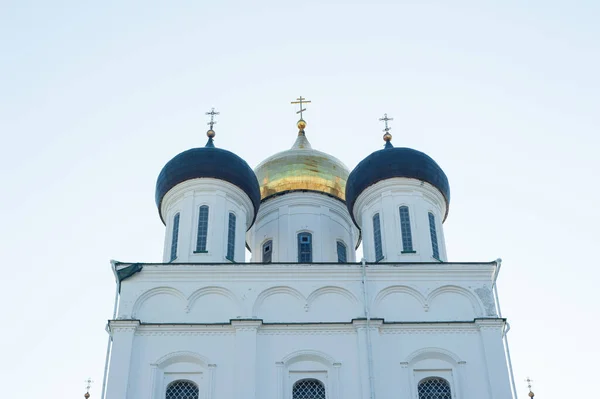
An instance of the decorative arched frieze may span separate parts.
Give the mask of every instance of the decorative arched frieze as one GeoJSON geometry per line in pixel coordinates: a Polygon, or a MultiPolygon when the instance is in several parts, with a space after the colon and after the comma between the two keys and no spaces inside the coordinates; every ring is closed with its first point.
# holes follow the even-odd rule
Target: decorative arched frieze
{"type": "Polygon", "coordinates": [[[335,286],[326,286],[317,289],[311,293],[308,297],[306,301],[309,307],[319,296],[327,294],[335,294],[341,296],[345,298],[353,305],[358,305],[359,301],[353,293],[344,288],[335,286]]]}
{"type": "Polygon", "coordinates": [[[161,286],[149,290],[140,295],[135,302],[132,311],[132,317],[137,317],[139,311],[145,302],[149,299],[154,296],[163,294],[170,295],[177,298],[181,301],[181,308],[183,309],[187,301],[183,293],[173,287],[161,286]]]}
{"type": "Polygon", "coordinates": [[[277,286],[266,289],[259,294],[253,306],[252,313],[253,317],[258,316],[259,310],[262,305],[267,298],[273,295],[280,294],[286,294],[291,296],[295,298],[301,302],[303,306],[306,306],[307,301],[304,295],[297,290],[291,287],[287,286],[277,286]]]}
{"type": "Polygon", "coordinates": [[[446,285],[437,288],[428,294],[426,301],[428,308],[433,300],[438,296],[444,293],[452,293],[460,295],[468,299],[472,306],[474,312],[476,316],[484,316],[484,308],[482,304],[478,298],[469,290],[465,288],[459,286],[451,285],[446,285]]]}
{"type": "Polygon", "coordinates": [[[213,286],[204,287],[194,292],[188,297],[187,301],[186,312],[189,312],[192,308],[197,300],[203,296],[208,295],[217,295],[222,296],[229,299],[235,305],[238,315],[241,315],[242,306],[239,300],[235,294],[231,291],[223,287],[213,286]]]}
{"type": "Polygon", "coordinates": [[[427,307],[427,300],[419,291],[409,286],[394,285],[396,286],[390,286],[383,289],[376,295],[372,305],[372,309],[376,309],[380,304],[388,295],[398,293],[402,293],[410,295],[414,298],[426,309],[427,307]]]}

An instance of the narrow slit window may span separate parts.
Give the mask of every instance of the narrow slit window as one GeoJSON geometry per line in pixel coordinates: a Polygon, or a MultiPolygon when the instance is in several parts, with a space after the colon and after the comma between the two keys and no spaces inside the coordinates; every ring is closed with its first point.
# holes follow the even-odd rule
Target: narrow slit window
{"type": "Polygon", "coordinates": [[[326,399],[325,387],[321,381],[314,379],[303,379],[296,382],[293,386],[292,399],[326,399]]]}
{"type": "Polygon", "coordinates": [[[209,206],[204,205],[199,208],[198,230],[197,239],[196,252],[202,253],[207,252],[207,238],[208,228],[209,206]]]}
{"type": "Polygon", "coordinates": [[[409,210],[408,206],[401,206],[399,209],[400,213],[401,235],[403,248],[402,252],[409,253],[413,252],[413,246],[411,228],[409,210]]]}
{"type": "Polygon", "coordinates": [[[432,244],[432,248],[433,256],[435,259],[440,260],[439,253],[438,241],[437,236],[436,225],[435,220],[435,216],[430,212],[428,215],[429,219],[430,235],[432,244]]]}
{"type": "Polygon", "coordinates": [[[382,247],[382,242],[380,222],[380,215],[376,213],[373,217],[374,242],[376,262],[378,262],[384,258],[382,247]]]}
{"type": "Polygon", "coordinates": [[[312,263],[312,234],[304,232],[298,234],[298,263],[312,263]]]}
{"type": "Polygon", "coordinates": [[[445,379],[439,378],[428,378],[421,381],[418,386],[418,395],[419,399],[452,399],[451,391],[449,383],[445,379]]]}
{"type": "Polygon", "coordinates": [[[341,241],[337,241],[337,249],[338,263],[346,263],[347,261],[347,249],[346,245],[342,242],[341,241]]]}
{"type": "Polygon", "coordinates": [[[262,247],[262,262],[265,263],[271,263],[272,261],[273,244],[272,240],[268,240],[270,241],[265,242],[262,247]]]}
{"type": "Polygon", "coordinates": [[[234,259],[235,251],[235,235],[236,221],[236,217],[234,213],[229,213],[228,230],[228,234],[227,253],[226,258],[231,261],[235,260],[234,259]]]}
{"type": "Polygon", "coordinates": [[[167,387],[166,394],[166,399],[199,399],[199,389],[197,385],[190,381],[180,380],[172,383],[167,387]]]}
{"type": "Polygon", "coordinates": [[[171,262],[175,260],[177,256],[178,238],[179,227],[180,215],[178,212],[174,217],[173,221],[172,236],[171,248],[170,255],[170,262],[171,262]]]}

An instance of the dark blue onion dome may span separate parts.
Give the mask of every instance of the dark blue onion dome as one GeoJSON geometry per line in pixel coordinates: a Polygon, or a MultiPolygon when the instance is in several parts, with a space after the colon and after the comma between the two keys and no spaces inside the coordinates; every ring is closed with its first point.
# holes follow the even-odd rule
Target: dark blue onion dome
{"type": "Polygon", "coordinates": [[[260,201],[260,191],[258,181],[253,171],[245,161],[234,153],[223,149],[215,148],[213,142],[214,132],[211,128],[207,133],[209,139],[205,147],[190,149],[179,154],[169,161],[162,169],[158,177],[156,185],[155,198],[161,220],[165,223],[161,210],[162,201],[167,192],[177,185],[185,181],[200,178],[212,178],[226,181],[236,186],[245,192],[252,202],[254,210],[253,224],[259,209],[260,201]]]}
{"type": "Polygon", "coordinates": [[[450,198],[450,190],[448,178],[439,165],[430,157],[424,153],[410,148],[394,147],[391,143],[391,134],[386,132],[384,139],[386,143],[384,149],[372,153],[359,163],[350,174],[346,186],[346,203],[351,216],[355,223],[353,209],[356,200],[365,189],[380,181],[392,178],[399,177],[415,179],[429,183],[438,189],[446,200],[446,209],[445,220],[448,213],[450,198]]]}

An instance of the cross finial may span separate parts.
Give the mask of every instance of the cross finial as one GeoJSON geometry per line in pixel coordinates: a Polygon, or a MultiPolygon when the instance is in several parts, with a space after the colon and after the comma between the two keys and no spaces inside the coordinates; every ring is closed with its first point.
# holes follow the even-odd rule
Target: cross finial
{"type": "Polygon", "coordinates": [[[388,133],[390,129],[392,128],[388,126],[388,121],[392,121],[394,119],[387,116],[387,113],[385,113],[383,118],[379,118],[379,121],[384,121],[385,125],[385,129],[383,131],[386,133],[388,133]]]}
{"type": "Polygon", "coordinates": [[[303,120],[303,112],[306,111],[306,108],[303,108],[303,104],[307,104],[312,102],[308,100],[307,100],[301,96],[298,96],[300,97],[295,100],[297,101],[292,101],[291,104],[299,104],[300,109],[295,113],[300,114],[300,120],[303,120]]]}
{"type": "Polygon", "coordinates": [[[89,391],[93,382],[94,381],[90,378],[89,378],[83,382],[87,383],[86,384],[86,392],[84,396],[84,398],[88,399],[90,396],[89,391]]]}
{"type": "Polygon", "coordinates": [[[393,119],[394,118],[389,118],[386,113],[385,113],[383,118],[379,118],[379,121],[384,121],[386,127],[382,130],[385,132],[383,138],[386,143],[384,148],[391,148],[393,147],[391,143],[392,135],[388,132],[392,129],[388,125],[388,121],[392,121],[393,119]]]}
{"type": "Polygon", "coordinates": [[[213,130],[213,126],[218,122],[214,121],[214,116],[220,114],[220,112],[216,112],[214,107],[213,107],[210,112],[206,112],[206,115],[210,115],[210,122],[206,123],[209,125],[210,125],[210,130],[213,130]]]}
{"type": "Polygon", "coordinates": [[[531,380],[528,376],[527,379],[525,381],[527,382],[529,391],[528,395],[530,398],[534,398],[534,394],[532,390],[532,384],[533,380],[531,380]]]}

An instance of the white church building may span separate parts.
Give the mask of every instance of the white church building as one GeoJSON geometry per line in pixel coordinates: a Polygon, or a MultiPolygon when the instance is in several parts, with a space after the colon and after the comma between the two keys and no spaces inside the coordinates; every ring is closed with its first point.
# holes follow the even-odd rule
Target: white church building
{"type": "Polygon", "coordinates": [[[305,134],[306,122],[300,118],[297,139],[290,149],[272,155],[252,170],[241,157],[215,146],[212,122],[207,146],[184,151],[168,162],[160,172],[156,187],[156,204],[165,228],[164,255],[160,263],[112,263],[117,285],[114,316],[108,321],[109,341],[101,399],[509,399],[514,397],[505,334],[508,325],[500,313],[495,284],[501,261],[473,263],[447,261],[443,224],[449,212],[450,192],[447,176],[433,159],[417,150],[392,146],[386,115],[385,147],[368,155],[351,172],[338,158],[312,148],[305,134]],[[356,248],[362,243],[364,259],[357,259],[356,248]],[[246,248],[253,254],[247,263],[246,248]]]}

